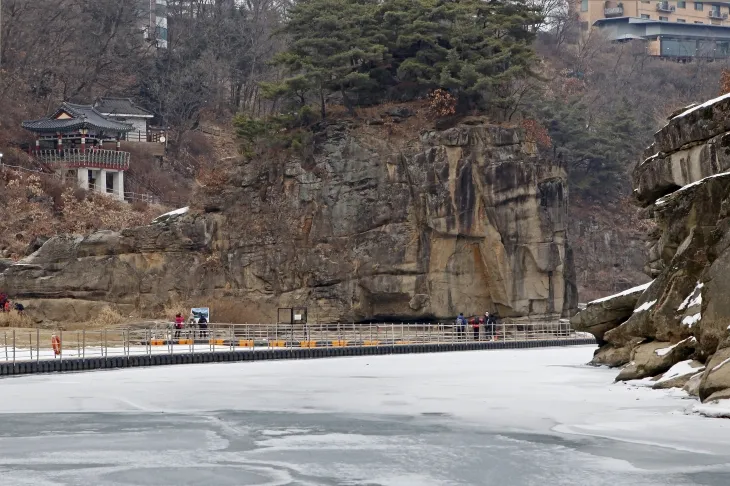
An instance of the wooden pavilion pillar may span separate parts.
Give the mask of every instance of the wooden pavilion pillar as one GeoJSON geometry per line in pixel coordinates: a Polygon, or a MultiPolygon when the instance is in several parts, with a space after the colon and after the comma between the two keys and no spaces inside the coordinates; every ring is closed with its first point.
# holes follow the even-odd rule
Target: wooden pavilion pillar
{"type": "Polygon", "coordinates": [[[85,129],[81,129],[80,132],[81,137],[80,142],[80,149],[82,154],[86,153],[85,152],[86,144],[86,136],[89,130],[85,129]]]}
{"type": "Polygon", "coordinates": [[[59,131],[57,134],[58,139],[57,146],[59,152],[61,152],[63,148],[63,142],[62,135],[59,131]]]}

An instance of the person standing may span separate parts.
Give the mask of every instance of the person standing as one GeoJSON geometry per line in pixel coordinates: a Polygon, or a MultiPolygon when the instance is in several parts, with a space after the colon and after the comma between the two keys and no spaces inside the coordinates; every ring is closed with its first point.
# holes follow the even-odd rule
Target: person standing
{"type": "Polygon", "coordinates": [[[475,317],[471,318],[471,323],[473,331],[474,341],[478,341],[479,340],[479,336],[480,326],[479,319],[475,317]]]}
{"type": "Polygon", "coordinates": [[[174,336],[176,340],[180,338],[181,330],[183,329],[184,321],[182,314],[178,313],[175,318],[175,332],[174,336]]]}
{"type": "Polygon", "coordinates": [[[465,317],[464,317],[463,313],[460,313],[456,320],[457,334],[457,338],[460,339],[464,337],[465,337],[466,321],[465,317]]]}

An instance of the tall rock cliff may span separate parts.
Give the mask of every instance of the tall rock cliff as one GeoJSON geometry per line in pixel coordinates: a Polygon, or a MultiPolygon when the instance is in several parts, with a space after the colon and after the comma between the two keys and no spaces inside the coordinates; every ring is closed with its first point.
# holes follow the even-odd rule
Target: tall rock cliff
{"type": "Polygon", "coordinates": [[[579,328],[601,333],[603,345],[594,358],[594,363],[624,366],[618,379],[645,378],[684,368],[686,374],[676,384],[690,383],[688,389],[704,400],[730,397],[730,338],[728,323],[730,315],[730,281],[727,277],[730,266],[730,158],[730,97],[726,96],[675,114],[666,126],[655,135],[655,140],[634,172],[634,193],[639,204],[644,207],[644,216],[655,221],[655,229],[648,235],[649,259],[644,270],[654,279],[651,284],[619,296],[590,303],[587,309],[574,317],[573,322],[579,328]]]}
{"type": "Polygon", "coordinates": [[[423,130],[417,138],[396,144],[383,135],[383,128],[343,121],[321,125],[304,149],[263,156],[235,164],[221,184],[202,188],[196,197],[199,207],[180,217],[119,233],[104,232],[85,237],[54,237],[33,255],[1,274],[0,287],[29,302],[46,319],[85,318],[110,302],[129,312],[152,313],[169,301],[212,305],[215,319],[216,306],[235,307],[235,319],[250,322],[275,320],[277,307],[308,306],[310,319],[326,322],[378,319],[435,319],[488,310],[512,317],[551,318],[568,314],[577,306],[572,258],[566,235],[567,192],[564,168],[538,156],[534,144],[522,140],[520,130],[493,126],[475,118],[447,130],[423,130]]]}

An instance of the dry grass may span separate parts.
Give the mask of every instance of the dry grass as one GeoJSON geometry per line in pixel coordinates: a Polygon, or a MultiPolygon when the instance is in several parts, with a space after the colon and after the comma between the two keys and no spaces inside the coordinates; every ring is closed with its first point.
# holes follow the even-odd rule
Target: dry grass
{"type": "Polygon", "coordinates": [[[28,328],[33,327],[33,321],[26,315],[22,315],[14,310],[9,311],[11,312],[4,312],[0,313],[0,328],[28,328]]]}

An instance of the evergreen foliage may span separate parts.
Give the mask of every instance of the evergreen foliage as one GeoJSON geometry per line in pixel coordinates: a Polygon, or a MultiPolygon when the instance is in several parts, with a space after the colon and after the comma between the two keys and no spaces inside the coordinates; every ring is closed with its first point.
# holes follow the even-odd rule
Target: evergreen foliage
{"type": "Polygon", "coordinates": [[[410,99],[423,96],[436,89],[444,89],[457,98],[460,110],[476,108],[484,109],[509,102],[509,85],[513,80],[534,75],[531,66],[536,62],[532,44],[535,35],[530,27],[540,21],[539,16],[521,0],[301,0],[290,10],[288,22],[281,31],[291,39],[290,47],[276,57],[275,62],[288,68],[292,76],[280,83],[264,86],[268,96],[283,96],[302,104],[306,102],[306,93],[315,93],[321,108],[322,117],[326,116],[325,100],[328,95],[337,93],[350,111],[356,105],[394,99],[410,99]]]}
{"type": "Polygon", "coordinates": [[[565,162],[568,171],[571,190],[586,199],[601,200],[611,200],[621,194],[625,194],[628,185],[627,168],[627,161],[635,160],[645,142],[635,135],[641,132],[642,125],[633,115],[627,102],[619,102],[599,116],[592,116],[590,108],[579,98],[546,100],[537,110],[537,116],[547,129],[553,144],[554,154],[565,162]]]}

